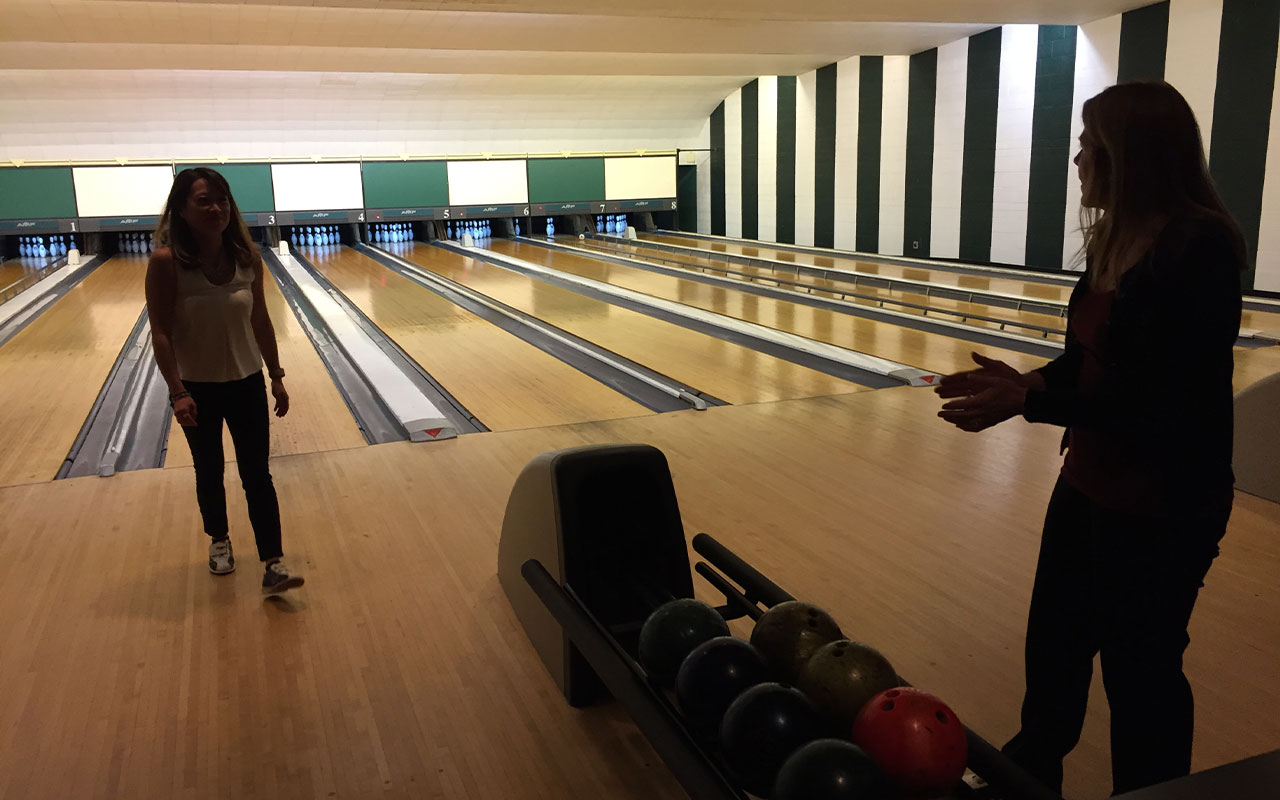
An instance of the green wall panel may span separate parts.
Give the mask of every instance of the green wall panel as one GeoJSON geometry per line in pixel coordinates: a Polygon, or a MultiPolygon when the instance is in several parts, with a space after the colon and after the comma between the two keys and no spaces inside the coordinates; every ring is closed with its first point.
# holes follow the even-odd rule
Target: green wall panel
{"type": "Polygon", "coordinates": [[[363,167],[363,181],[366,208],[410,208],[448,206],[449,202],[447,163],[443,161],[422,161],[418,162],[364,162],[363,167]]]}
{"type": "Polygon", "coordinates": [[[179,172],[195,167],[205,167],[218,172],[227,180],[237,205],[242,213],[270,212],[275,210],[270,164],[178,164],[175,171],[179,172]]]}
{"type": "Polygon", "coordinates": [[[39,168],[0,168],[0,219],[32,219],[71,218],[77,216],[71,168],[67,167],[39,168]]]}
{"type": "Polygon", "coordinates": [[[605,170],[603,158],[553,158],[549,159],[529,159],[528,164],[529,200],[534,203],[559,203],[597,201],[605,199],[605,170]]]}

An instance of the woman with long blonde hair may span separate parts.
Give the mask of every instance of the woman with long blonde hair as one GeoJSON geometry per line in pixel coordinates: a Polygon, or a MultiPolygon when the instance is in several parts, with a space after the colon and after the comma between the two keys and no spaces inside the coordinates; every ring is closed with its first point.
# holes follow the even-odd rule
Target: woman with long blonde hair
{"type": "Polygon", "coordinates": [[[1004,749],[1012,758],[1060,794],[1064,758],[1077,744],[1085,716],[1094,658],[1099,653],[1110,708],[1113,787],[1117,794],[1185,775],[1190,771],[1193,729],[1193,694],[1181,668],[1191,611],[1226,528],[1233,500],[1232,407],[1233,350],[1241,319],[1240,275],[1247,263],[1242,235],[1211,184],[1197,122],[1185,99],[1167,83],[1115,85],[1085,103],[1077,164],[1082,188],[1086,270],[1070,298],[1065,352],[1045,366],[1023,375],[1001,362],[973,354],[980,368],[945,377],[936,391],[949,401],[938,415],[966,431],[980,431],[1018,415],[1029,421],[1063,426],[1066,457],[1046,515],[1026,634],[1026,686],[1020,731],[1004,749]]]}
{"type": "Polygon", "coordinates": [[[173,411],[191,450],[195,470],[197,499],[205,531],[210,536],[209,570],[218,576],[235,570],[227,517],[224,483],[223,421],[230,431],[260,560],[264,562],[263,593],[274,594],[302,585],[303,578],[289,573],[283,565],[279,504],[269,468],[269,420],[262,366],[265,358],[278,417],[289,411],[289,396],[284,386],[275,334],[264,299],[264,267],[224,177],[210,168],[191,168],[176,175],[157,232],[157,246],[150,259],[146,279],[146,298],[156,361],[169,389],[173,411]]]}

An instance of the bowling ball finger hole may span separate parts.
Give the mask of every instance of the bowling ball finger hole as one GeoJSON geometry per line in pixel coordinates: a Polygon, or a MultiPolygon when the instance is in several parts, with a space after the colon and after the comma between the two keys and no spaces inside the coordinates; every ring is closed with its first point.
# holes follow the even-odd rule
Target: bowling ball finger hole
{"type": "Polygon", "coordinates": [[[949,723],[949,719],[942,711],[938,711],[934,713],[936,717],[941,723],[945,724],[949,723]]]}
{"type": "Polygon", "coordinates": [[[892,711],[895,706],[894,701],[889,700],[882,703],[882,710],[886,711],[892,711]]]}

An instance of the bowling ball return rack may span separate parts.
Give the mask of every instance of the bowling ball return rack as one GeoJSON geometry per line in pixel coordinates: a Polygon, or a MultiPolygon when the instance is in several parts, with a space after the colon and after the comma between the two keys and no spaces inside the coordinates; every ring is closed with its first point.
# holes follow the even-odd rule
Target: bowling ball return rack
{"type": "MultiPolygon", "coordinates": [[[[725,600],[717,609],[726,619],[759,618],[770,606],[796,599],[706,532],[693,537],[692,549],[704,559],[691,567],[669,468],[662,452],[646,445],[594,445],[542,454],[525,467],[511,491],[499,546],[499,580],[532,643],[571,707],[588,707],[611,697],[621,703],[685,791],[693,800],[746,800],[717,754],[695,735],[664,690],[652,681],[636,658],[638,631],[650,611],[670,599],[693,596],[692,571],[704,578],[725,600]]],[[[966,726],[969,772],[949,796],[962,800],[1062,800],[966,726]]]]}

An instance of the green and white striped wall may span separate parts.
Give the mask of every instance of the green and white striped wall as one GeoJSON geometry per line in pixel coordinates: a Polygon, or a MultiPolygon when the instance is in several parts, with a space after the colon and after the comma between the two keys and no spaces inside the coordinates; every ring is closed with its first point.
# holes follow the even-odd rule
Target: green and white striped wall
{"type": "Polygon", "coordinates": [[[1280,289],[1280,144],[1269,146],[1280,129],[1280,103],[1275,102],[1280,0],[1170,0],[1080,26],[1008,25],[914,55],[853,57],[799,76],[760,77],[734,92],[710,115],[706,138],[712,153],[698,175],[702,232],[895,255],[949,258],[1055,269],[1079,267],[1078,184],[1072,163],[1083,101],[1110,84],[1125,80],[1166,79],[1184,93],[1200,120],[1213,174],[1226,201],[1240,221],[1258,264],[1246,283],[1261,291],[1280,289]]]}

